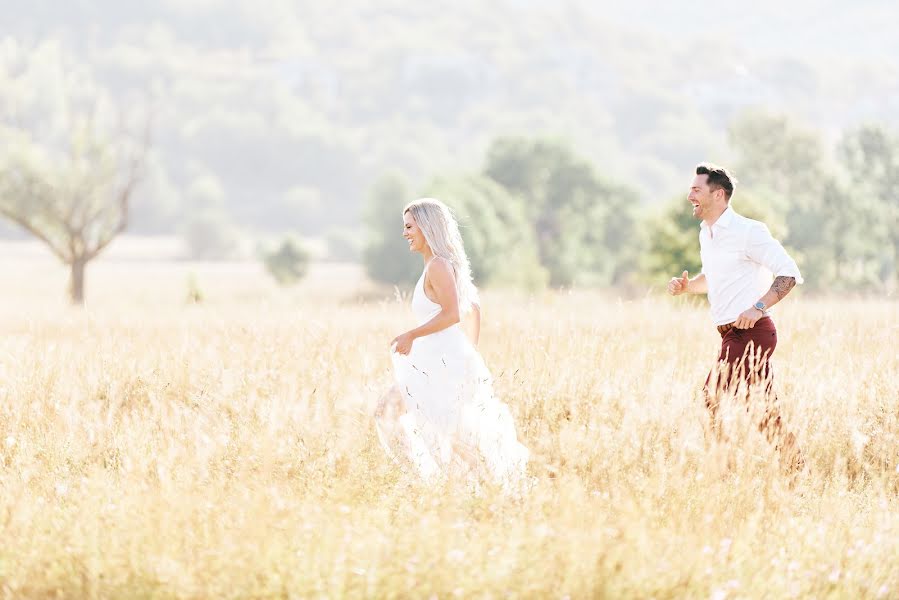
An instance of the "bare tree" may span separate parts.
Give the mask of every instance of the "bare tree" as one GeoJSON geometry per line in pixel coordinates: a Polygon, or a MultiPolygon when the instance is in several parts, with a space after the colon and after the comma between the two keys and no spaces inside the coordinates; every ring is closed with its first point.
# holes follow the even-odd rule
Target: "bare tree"
{"type": "Polygon", "coordinates": [[[70,297],[73,304],[84,304],[85,266],[95,258],[127,227],[130,201],[141,176],[149,145],[149,118],[142,139],[137,141],[122,130],[113,135],[101,136],[90,121],[72,130],[66,152],[55,154],[33,144],[28,134],[20,129],[16,137],[21,144],[19,151],[7,152],[0,166],[0,214],[16,223],[47,245],[58,258],[70,268],[70,297]]]}

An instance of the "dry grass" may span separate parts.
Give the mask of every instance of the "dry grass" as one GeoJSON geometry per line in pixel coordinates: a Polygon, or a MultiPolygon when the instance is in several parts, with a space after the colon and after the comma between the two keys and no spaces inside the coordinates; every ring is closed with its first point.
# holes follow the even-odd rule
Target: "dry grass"
{"type": "Polygon", "coordinates": [[[899,597],[899,358],[895,302],[836,303],[791,298],[779,313],[778,385],[786,417],[805,451],[809,469],[792,488],[778,470],[776,455],[739,407],[729,407],[731,443],[718,445],[704,432],[705,411],[697,392],[715,354],[717,337],[703,308],[660,298],[623,303],[589,294],[549,294],[532,300],[488,293],[482,350],[533,457],[534,490],[520,501],[489,491],[476,497],[461,486],[424,487],[384,458],[369,415],[390,374],[386,343],[411,322],[406,308],[392,301],[360,303],[354,285],[323,293],[323,271],[294,293],[276,293],[255,271],[105,264],[89,272],[90,308],[82,313],[61,309],[62,274],[50,264],[25,267],[17,263],[6,270],[15,280],[0,303],[0,594],[4,597],[142,597],[169,598],[322,597],[899,597]],[[186,273],[196,269],[207,298],[202,306],[185,305],[186,273]]]}

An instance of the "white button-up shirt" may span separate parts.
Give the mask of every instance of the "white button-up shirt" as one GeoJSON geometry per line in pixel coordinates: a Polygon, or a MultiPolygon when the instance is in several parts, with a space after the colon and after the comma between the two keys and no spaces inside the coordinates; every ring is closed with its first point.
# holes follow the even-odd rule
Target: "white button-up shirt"
{"type": "Polygon", "coordinates": [[[770,288],[774,276],[793,276],[798,284],[803,282],[798,266],[779,242],[772,237],[765,224],[739,215],[729,206],[711,227],[702,221],[699,235],[702,266],[702,272],[706,277],[712,320],[716,326],[733,322],[745,311],[753,306],[770,288]]]}

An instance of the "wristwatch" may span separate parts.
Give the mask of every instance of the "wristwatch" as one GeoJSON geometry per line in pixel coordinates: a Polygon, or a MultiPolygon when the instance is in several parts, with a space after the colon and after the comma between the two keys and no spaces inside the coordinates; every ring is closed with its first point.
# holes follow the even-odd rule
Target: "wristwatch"
{"type": "Polygon", "coordinates": [[[754,308],[755,308],[764,313],[766,309],[766,305],[761,301],[759,301],[754,304],[754,308]]]}

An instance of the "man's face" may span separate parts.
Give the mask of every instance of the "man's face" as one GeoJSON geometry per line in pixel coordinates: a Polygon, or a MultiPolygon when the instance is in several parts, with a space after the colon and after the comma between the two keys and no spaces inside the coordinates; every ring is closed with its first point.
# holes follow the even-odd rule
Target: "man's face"
{"type": "Polygon", "coordinates": [[[712,213],[714,205],[723,199],[723,190],[717,188],[714,192],[708,187],[708,174],[700,174],[695,176],[691,186],[688,198],[693,208],[693,216],[701,220],[712,213]]]}

